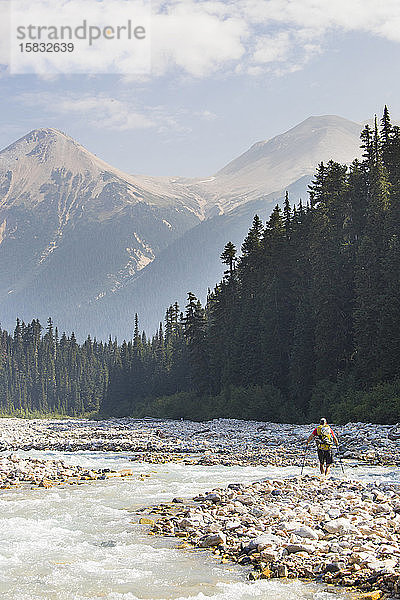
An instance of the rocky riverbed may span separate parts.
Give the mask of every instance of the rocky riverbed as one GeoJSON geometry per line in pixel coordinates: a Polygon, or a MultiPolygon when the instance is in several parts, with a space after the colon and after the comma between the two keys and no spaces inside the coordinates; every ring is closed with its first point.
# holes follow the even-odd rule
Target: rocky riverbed
{"type": "MultiPolygon", "coordinates": [[[[0,451],[7,452],[18,450],[54,450],[70,452],[84,451],[129,452],[132,460],[155,463],[172,462],[206,465],[221,464],[228,465],[274,465],[278,466],[301,465],[304,457],[305,441],[314,425],[295,425],[221,419],[203,423],[184,421],[141,420],[125,418],[100,421],[80,420],[25,420],[24,419],[0,419],[0,451]]],[[[335,427],[340,443],[340,457],[376,464],[400,464],[400,426],[389,426],[372,424],[350,423],[345,426],[335,427]]],[[[315,463],[315,453],[309,452],[306,458],[306,464],[311,465],[315,463]]]]}
{"type": "MultiPolygon", "coordinates": [[[[223,562],[235,562],[247,567],[253,580],[260,578],[297,578],[343,585],[369,593],[386,594],[390,597],[400,597],[400,484],[395,482],[371,483],[314,477],[277,479],[260,481],[250,485],[232,484],[226,489],[219,488],[197,496],[191,502],[176,498],[175,502],[154,507],[148,517],[146,508],[140,515],[142,524],[151,525],[153,535],[177,536],[182,547],[209,549],[223,562]]],[[[64,458],[75,452],[87,456],[119,452],[129,462],[169,463],[187,464],[189,468],[226,466],[234,468],[272,468],[277,474],[280,467],[299,467],[303,464],[306,439],[314,426],[221,420],[199,423],[180,421],[113,419],[105,421],[0,419],[0,489],[23,487],[51,488],[56,485],[77,484],[133,474],[131,470],[94,469],[70,464],[62,459],[34,456],[35,452],[64,452],[64,458]]],[[[351,423],[341,427],[334,427],[340,442],[339,457],[367,465],[369,469],[400,464],[400,426],[351,423]]],[[[308,451],[305,465],[316,467],[316,453],[308,451]]]]}
{"type": "Polygon", "coordinates": [[[109,469],[93,470],[89,470],[77,465],[67,465],[63,460],[52,460],[23,457],[13,454],[0,457],[0,489],[9,489],[29,485],[33,487],[50,488],[56,485],[69,484],[81,484],[90,481],[102,480],[113,477],[124,477],[133,475],[132,470],[126,469],[115,471],[109,469]]]}
{"type": "Polygon", "coordinates": [[[391,483],[371,484],[306,476],[302,478],[290,478],[261,481],[248,485],[234,483],[223,489],[217,488],[186,501],[176,498],[169,504],[163,504],[140,512],[147,512],[148,518],[142,516],[140,522],[151,526],[151,534],[178,537],[182,548],[203,548],[211,551],[224,562],[235,562],[250,567],[250,579],[298,578],[348,586],[368,594],[368,598],[400,597],[400,484],[391,483]]]}

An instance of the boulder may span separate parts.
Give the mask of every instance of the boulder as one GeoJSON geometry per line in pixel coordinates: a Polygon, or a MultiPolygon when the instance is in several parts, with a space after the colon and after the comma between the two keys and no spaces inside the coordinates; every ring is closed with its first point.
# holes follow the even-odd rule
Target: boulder
{"type": "Polygon", "coordinates": [[[281,564],[281,565],[278,566],[277,571],[277,577],[281,578],[285,578],[288,577],[288,569],[286,565],[281,564]]]}
{"type": "Polygon", "coordinates": [[[222,544],[225,545],[226,543],[226,537],[224,533],[220,532],[218,532],[218,533],[210,535],[208,535],[200,539],[198,543],[198,546],[203,548],[210,547],[218,546],[222,544]]]}
{"type": "Polygon", "coordinates": [[[272,549],[266,549],[261,552],[261,559],[266,562],[275,562],[278,558],[278,552],[272,549]]]}
{"type": "Polygon", "coordinates": [[[215,503],[220,503],[221,501],[221,496],[215,493],[210,493],[205,497],[206,501],[209,501],[215,503]]]}
{"type": "Polygon", "coordinates": [[[231,520],[226,523],[225,528],[227,530],[234,530],[240,527],[241,527],[241,522],[238,520],[231,520]]]}
{"type": "Polygon", "coordinates": [[[346,568],[345,567],[345,563],[343,562],[331,562],[333,563],[329,563],[325,566],[324,571],[326,573],[336,573],[341,571],[346,568]]]}
{"type": "Polygon", "coordinates": [[[282,539],[272,534],[261,534],[250,541],[246,548],[247,548],[248,552],[255,550],[259,552],[263,550],[272,546],[275,546],[282,543],[282,539]]]}
{"type": "Polygon", "coordinates": [[[257,506],[253,506],[249,511],[251,515],[257,518],[259,518],[265,515],[265,509],[262,508],[257,506]]]}
{"type": "Polygon", "coordinates": [[[304,538],[315,540],[319,539],[318,533],[311,528],[311,527],[305,525],[295,530],[294,529],[293,533],[298,536],[304,538]]]}
{"type": "Polygon", "coordinates": [[[340,534],[353,533],[357,531],[357,530],[348,519],[342,517],[327,522],[323,524],[323,529],[329,533],[336,534],[340,534]]]}
{"type": "Polygon", "coordinates": [[[312,546],[300,544],[290,544],[284,547],[288,554],[303,552],[308,553],[310,553],[309,554],[314,552],[314,548],[312,546]]]}
{"type": "Polygon", "coordinates": [[[188,529],[192,529],[197,527],[201,524],[199,520],[184,518],[182,520],[178,522],[178,524],[179,528],[184,530],[188,529]]]}
{"type": "Polygon", "coordinates": [[[153,519],[145,517],[141,517],[139,520],[139,524],[146,525],[155,525],[155,521],[153,519]]]}

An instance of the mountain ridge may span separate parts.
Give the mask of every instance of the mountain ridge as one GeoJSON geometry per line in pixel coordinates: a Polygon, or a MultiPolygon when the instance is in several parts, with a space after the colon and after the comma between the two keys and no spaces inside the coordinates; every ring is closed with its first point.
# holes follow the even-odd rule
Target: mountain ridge
{"type": "Polygon", "coordinates": [[[349,162],[358,154],[360,125],[339,117],[326,115],[322,117],[311,117],[282,134],[255,144],[212,176],[195,178],[129,175],[111,166],[64,133],[52,128],[33,130],[0,152],[0,304],[6,325],[18,315],[26,320],[51,315],[58,320],[69,313],[68,328],[73,322],[75,308],[78,313],[75,330],[82,330],[84,318],[93,323],[97,336],[105,338],[112,331],[103,329],[102,319],[121,336],[123,332],[122,317],[119,322],[113,311],[123,288],[127,303],[132,292],[132,302],[146,308],[147,319],[143,324],[146,329],[153,329],[154,319],[152,313],[161,305],[154,298],[174,302],[173,291],[192,288],[198,264],[204,257],[197,288],[206,289],[217,282],[213,279],[221,270],[218,259],[217,240],[229,239],[231,231],[237,244],[249,228],[253,203],[264,219],[288,187],[304,198],[308,184],[318,162],[332,158],[341,162],[349,162]],[[168,274],[169,247],[189,254],[173,260],[173,269],[168,274]],[[202,223],[194,247],[190,243],[190,231],[202,223]],[[139,279],[147,282],[145,291],[140,292],[139,279]],[[103,317],[95,316],[101,304],[103,317]],[[193,273],[188,269],[192,261],[193,273]]]}

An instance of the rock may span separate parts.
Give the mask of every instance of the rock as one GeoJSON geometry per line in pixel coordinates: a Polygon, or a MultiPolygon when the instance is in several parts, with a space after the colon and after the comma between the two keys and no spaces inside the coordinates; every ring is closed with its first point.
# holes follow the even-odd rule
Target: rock
{"type": "Polygon", "coordinates": [[[272,575],[272,573],[268,566],[262,570],[259,578],[262,579],[270,579],[272,575]]]}
{"type": "Polygon", "coordinates": [[[259,518],[261,517],[265,514],[265,510],[258,507],[252,507],[249,512],[250,512],[251,515],[257,517],[255,518],[259,518]]]}
{"type": "Polygon", "coordinates": [[[228,521],[225,526],[225,529],[228,530],[234,530],[239,528],[240,526],[241,528],[241,522],[238,520],[231,520],[233,521],[228,521]]]}
{"type": "Polygon", "coordinates": [[[246,547],[248,551],[256,550],[260,552],[265,549],[274,546],[274,548],[278,542],[279,545],[282,541],[282,539],[275,535],[271,534],[262,534],[252,539],[246,547]]]}
{"type": "Polygon", "coordinates": [[[256,571],[251,571],[249,574],[249,580],[254,581],[260,579],[260,574],[256,571]]]}
{"type": "Polygon", "coordinates": [[[233,490],[238,491],[243,487],[243,484],[239,483],[232,483],[227,486],[228,488],[233,490]]]}
{"type": "Polygon", "coordinates": [[[277,560],[278,556],[278,552],[271,549],[266,549],[261,551],[261,559],[267,562],[274,562],[277,560]]]}
{"type": "Polygon", "coordinates": [[[315,532],[311,527],[307,526],[303,526],[293,531],[294,534],[300,537],[306,538],[310,539],[315,540],[319,539],[318,533],[315,532]]]}
{"type": "Polygon", "coordinates": [[[221,496],[215,493],[211,493],[207,494],[205,499],[214,503],[220,503],[221,501],[221,496]]]}
{"type": "Polygon", "coordinates": [[[379,504],[374,506],[373,508],[373,512],[376,514],[379,514],[388,513],[392,512],[392,508],[390,504],[386,502],[386,503],[379,504]]]}
{"type": "Polygon", "coordinates": [[[155,521],[153,519],[145,517],[141,517],[139,520],[139,524],[146,525],[155,525],[155,521]]]}
{"type": "Polygon", "coordinates": [[[186,530],[187,529],[192,529],[198,527],[200,523],[199,520],[196,520],[185,518],[178,522],[178,526],[182,529],[186,530]]]}
{"type": "Polygon", "coordinates": [[[277,577],[282,578],[287,578],[288,576],[288,569],[286,565],[279,565],[277,569],[277,577]]]}
{"type": "Polygon", "coordinates": [[[46,488],[51,488],[53,486],[53,482],[50,481],[46,479],[41,479],[43,480],[39,483],[39,487],[46,488]]]}
{"type": "Polygon", "coordinates": [[[397,424],[392,428],[388,434],[388,438],[391,440],[396,441],[400,439],[400,424],[397,424]]]}
{"type": "Polygon", "coordinates": [[[364,593],[359,594],[357,598],[359,599],[357,600],[379,600],[382,596],[382,592],[378,590],[370,592],[364,593]]]}
{"type": "Polygon", "coordinates": [[[198,543],[199,548],[200,547],[205,547],[203,548],[217,546],[226,544],[226,536],[223,532],[218,532],[218,533],[211,535],[206,536],[200,539],[198,543]]]}
{"type": "Polygon", "coordinates": [[[345,568],[345,563],[341,562],[332,562],[334,563],[329,563],[325,566],[324,571],[326,573],[335,573],[339,572],[345,568]]]}
{"type": "Polygon", "coordinates": [[[254,504],[254,499],[250,496],[239,496],[237,499],[237,501],[244,505],[248,506],[254,504]]]}
{"type": "Polygon", "coordinates": [[[323,529],[328,532],[333,534],[352,533],[357,531],[357,530],[348,519],[342,518],[338,518],[327,522],[323,524],[323,529]]]}
{"type": "Polygon", "coordinates": [[[288,554],[297,553],[301,552],[312,553],[314,552],[314,548],[310,546],[306,545],[298,544],[290,544],[286,546],[285,547],[285,551],[286,550],[288,554]]]}

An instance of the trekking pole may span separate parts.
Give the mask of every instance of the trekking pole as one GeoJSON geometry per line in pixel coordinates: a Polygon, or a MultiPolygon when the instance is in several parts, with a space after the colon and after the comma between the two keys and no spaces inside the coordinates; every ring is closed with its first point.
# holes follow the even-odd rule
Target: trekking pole
{"type": "MultiPolygon", "coordinates": [[[[341,467],[343,473],[345,476],[345,473],[341,458],[339,454],[337,454],[339,461],[339,463],[341,467]]],[[[338,451],[339,453],[339,450],[338,451]]]]}
{"type": "Polygon", "coordinates": [[[306,446],[306,449],[304,454],[302,466],[301,471],[301,475],[302,477],[304,466],[305,466],[305,462],[306,456],[308,449],[308,443],[306,446]]]}

